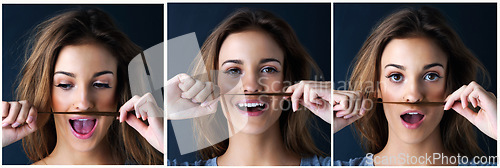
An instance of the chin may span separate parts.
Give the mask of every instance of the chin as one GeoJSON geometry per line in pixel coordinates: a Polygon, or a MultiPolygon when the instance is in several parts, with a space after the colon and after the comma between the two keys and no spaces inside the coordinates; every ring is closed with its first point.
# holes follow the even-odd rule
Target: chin
{"type": "MultiPolygon", "coordinates": [[[[241,112],[236,109],[229,109],[233,111],[231,113],[230,111],[231,121],[227,124],[231,124],[235,131],[235,134],[240,133],[254,135],[258,135],[263,133],[269,130],[269,128],[273,126],[274,124],[278,122],[279,116],[282,113],[277,113],[277,111],[273,111],[269,110],[264,111],[262,115],[256,116],[250,116],[246,114],[242,114],[241,112]]],[[[228,117],[227,113],[226,115],[225,113],[226,118],[228,117]]]]}

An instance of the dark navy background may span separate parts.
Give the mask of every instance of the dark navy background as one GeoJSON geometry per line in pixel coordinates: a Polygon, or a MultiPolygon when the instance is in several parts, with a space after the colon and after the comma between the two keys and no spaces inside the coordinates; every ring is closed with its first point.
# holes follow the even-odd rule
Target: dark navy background
{"type": "MultiPolygon", "coordinates": [[[[496,4],[489,4],[485,3],[479,4],[376,4],[360,4],[334,3],[334,89],[342,89],[343,85],[340,81],[345,81],[349,77],[348,73],[349,65],[351,65],[356,54],[361,48],[363,43],[369,36],[373,27],[386,16],[404,7],[419,7],[425,5],[437,8],[443,13],[451,26],[459,35],[466,45],[486,67],[491,78],[491,84],[485,89],[496,94],[497,58],[497,23],[496,4]]],[[[341,160],[346,161],[352,158],[365,156],[365,152],[361,149],[358,141],[353,135],[353,131],[354,127],[348,126],[334,135],[334,160],[341,160]]],[[[491,156],[496,156],[497,142],[478,131],[478,142],[485,153],[491,156]]]]}
{"type": "MultiPolygon", "coordinates": [[[[164,32],[163,26],[164,20],[163,5],[69,5],[3,5],[2,6],[2,23],[3,27],[2,38],[3,46],[2,55],[2,101],[10,101],[14,100],[13,94],[16,87],[15,82],[23,63],[24,57],[24,48],[30,32],[36,25],[49,18],[68,9],[87,8],[100,8],[111,16],[121,31],[125,33],[131,40],[143,49],[147,49],[159,43],[163,42],[164,32]]],[[[22,148],[21,141],[19,141],[6,147],[2,148],[2,160],[4,165],[13,164],[30,164],[22,148]]]]}
{"type": "MultiPolygon", "coordinates": [[[[167,5],[168,11],[167,15],[168,19],[168,31],[167,35],[169,39],[193,32],[197,32],[196,33],[200,47],[208,36],[216,27],[221,22],[229,15],[237,9],[243,7],[247,7],[253,9],[263,9],[271,12],[286,21],[294,30],[302,44],[320,67],[324,75],[326,80],[330,80],[331,72],[331,3],[301,4],[187,4],[169,3],[167,5]]],[[[310,129],[317,146],[330,156],[331,142],[330,144],[331,130],[331,126],[317,117],[314,119],[317,121],[322,133],[318,133],[317,129],[310,129]]],[[[180,154],[173,131],[171,123],[168,121],[168,159],[172,160],[177,158],[177,161],[187,161],[191,162],[197,160],[194,152],[183,155],[180,154]]]]}

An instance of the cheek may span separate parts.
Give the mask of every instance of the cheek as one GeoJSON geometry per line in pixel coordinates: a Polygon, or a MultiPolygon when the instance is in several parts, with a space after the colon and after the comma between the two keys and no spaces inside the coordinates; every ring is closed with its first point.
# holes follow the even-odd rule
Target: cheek
{"type": "Polygon", "coordinates": [[[113,88],[114,89],[110,89],[109,92],[101,92],[97,94],[96,99],[96,106],[98,110],[116,110],[117,107],[115,93],[115,89],[113,88]]]}
{"type": "Polygon", "coordinates": [[[265,88],[263,88],[265,92],[284,92],[283,87],[284,86],[283,81],[283,77],[279,76],[280,77],[276,77],[262,78],[264,79],[258,82],[264,87],[265,88]]]}
{"type": "Polygon", "coordinates": [[[66,111],[70,108],[72,104],[71,100],[71,96],[66,93],[62,91],[56,91],[57,88],[52,88],[55,90],[53,91],[52,92],[52,110],[56,112],[65,111],[66,111]]]}

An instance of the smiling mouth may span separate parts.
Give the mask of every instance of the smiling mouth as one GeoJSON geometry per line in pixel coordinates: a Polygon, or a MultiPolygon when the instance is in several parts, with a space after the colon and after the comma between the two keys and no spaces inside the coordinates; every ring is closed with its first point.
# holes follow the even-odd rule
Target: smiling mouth
{"type": "Polygon", "coordinates": [[[77,138],[82,139],[86,139],[92,136],[93,133],[97,124],[97,119],[70,119],[69,122],[71,126],[73,133],[77,138]]]}
{"type": "Polygon", "coordinates": [[[268,104],[262,103],[238,103],[237,106],[241,111],[252,112],[257,112],[264,111],[266,109],[267,105],[268,104]]]}

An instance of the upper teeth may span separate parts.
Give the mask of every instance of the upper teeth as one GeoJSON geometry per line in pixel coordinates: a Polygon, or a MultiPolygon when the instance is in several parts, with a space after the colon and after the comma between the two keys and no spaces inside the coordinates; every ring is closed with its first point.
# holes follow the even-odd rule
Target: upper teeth
{"type": "Polygon", "coordinates": [[[261,103],[239,103],[238,106],[243,107],[253,107],[262,106],[265,104],[261,103]]]}
{"type": "Polygon", "coordinates": [[[76,119],[79,121],[87,121],[89,119],[76,119]]]}
{"type": "Polygon", "coordinates": [[[415,112],[411,112],[406,114],[413,115],[417,115],[419,113],[415,112]]]}

